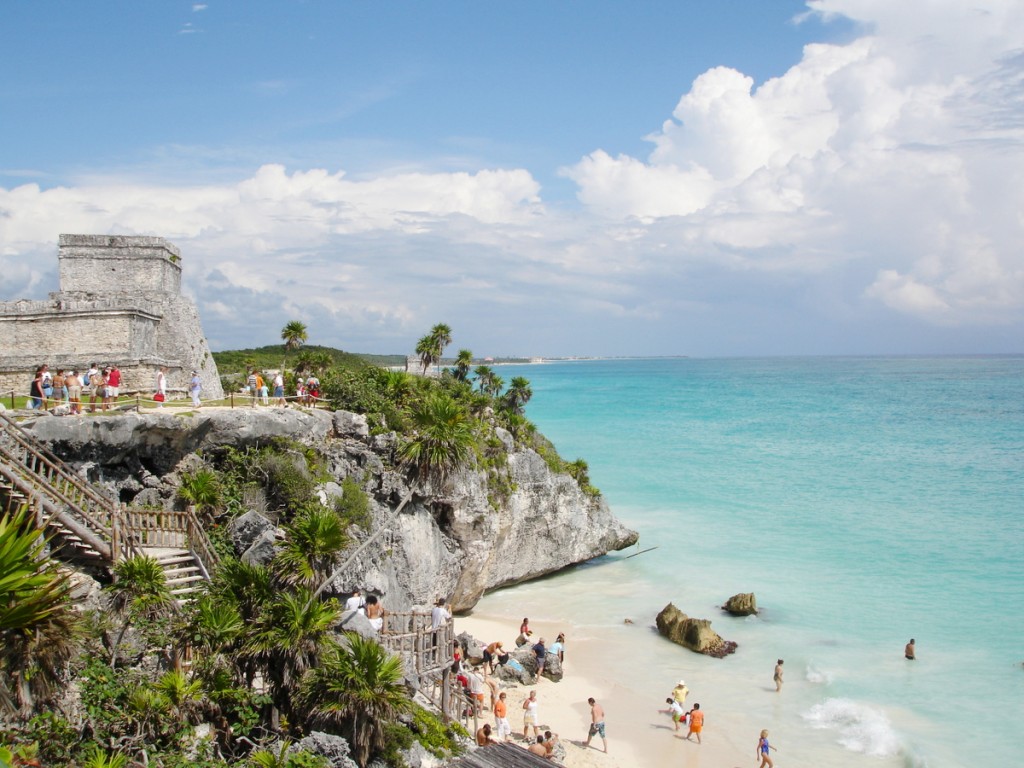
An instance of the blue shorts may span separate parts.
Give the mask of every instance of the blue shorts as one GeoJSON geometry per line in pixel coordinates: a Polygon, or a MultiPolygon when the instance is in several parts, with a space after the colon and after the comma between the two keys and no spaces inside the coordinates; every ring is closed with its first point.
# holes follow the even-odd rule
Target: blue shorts
{"type": "Polygon", "coordinates": [[[284,391],[283,387],[275,387],[274,392],[274,398],[282,398],[284,395],[284,391]]]}
{"type": "Polygon", "coordinates": [[[591,723],[589,731],[589,737],[592,737],[599,734],[602,739],[606,738],[605,733],[605,723],[606,722],[602,721],[597,723],[591,723]]]}

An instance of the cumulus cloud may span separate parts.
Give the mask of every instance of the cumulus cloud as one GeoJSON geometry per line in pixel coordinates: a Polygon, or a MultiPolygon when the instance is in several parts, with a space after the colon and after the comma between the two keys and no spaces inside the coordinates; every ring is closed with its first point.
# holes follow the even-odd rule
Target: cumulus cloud
{"type": "MultiPolygon", "coordinates": [[[[655,147],[645,159],[594,152],[564,172],[579,185],[579,199],[599,215],[642,221],[675,216],[695,247],[719,255],[725,268],[817,271],[854,260],[867,266],[872,279],[861,285],[863,297],[925,321],[952,325],[1019,321],[1024,307],[1024,270],[1020,255],[1024,193],[1020,180],[1024,167],[1024,14],[1009,0],[970,5],[947,0],[926,5],[868,0],[819,0],[809,5],[819,15],[842,15],[862,24],[866,34],[845,45],[807,45],[802,60],[781,76],[756,86],[750,76],[722,66],[700,75],[659,131],[648,137],[655,147]]],[[[693,258],[676,252],[669,259],[693,258]]]]}
{"type": "Polygon", "coordinates": [[[729,67],[715,67],[698,76],[661,126],[653,126],[646,157],[616,156],[597,147],[561,172],[578,186],[578,210],[546,204],[534,175],[524,168],[485,168],[470,172],[404,172],[353,178],[342,171],[268,164],[234,183],[169,186],[100,176],[52,189],[33,184],[0,190],[0,300],[55,290],[55,244],[60,231],[163,235],[183,249],[187,290],[198,298],[214,348],[275,341],[283,321],[296,316],[311,325],[311,338],[355,350],[404,351],[423,329],[442,320],[463,334],[456,343],[483,353],[741,353],[857,351],[982,351],[989,336],[1019,352],[1024,310],[1024,274],[1019,245],[1024,239],[1024,18],[1014,0],[895,2],[888,0],[812,0],[809,13],[852,19],[862,32],[848,43],[807,45],[798,64],[762,84],[729,67]]]}

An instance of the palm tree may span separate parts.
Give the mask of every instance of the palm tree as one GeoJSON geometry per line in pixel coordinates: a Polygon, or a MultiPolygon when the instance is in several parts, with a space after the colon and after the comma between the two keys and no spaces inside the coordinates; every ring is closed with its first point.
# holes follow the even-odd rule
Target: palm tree
{"type": "Polygon", "coordinates": [[[403,672],[401,659],[390,654],[375,641],[349,632],[346,647],[342,646],[325,655],[319,667],[310,670],[303,679],[297,698],[298,705],[306,711],[314,722],[337,727],[350,742],[356,762],[361,766],[366,766],[372,753],[383,749],[386,744],[386,727],[400,715],[411,711],[412,703],[402,683],[403,672]]]}
{"type": "Polygon", "coordinates": [[[257,619],[252,634],[243,646],[243,654],[260,664],[270,685],[274,706],[278,713],[291,714],[291,690],[308,668],[316,665],[322,654],[334,647],[332,632],[342,613],[336,600],[320,601],[307,589],[300,587],[295,590],[280,593],[257,619]]]}
{"type": "Polygon", "coordinates": [[[330,353],[324,350],[304,350],[298,356],[295,363],[294,370],[296,374],[307,372],[312,372],[320,375],[334,364],[334,360],[330,353]]]}
{"type": "Polygon", "coordinates": [[[465,382],[468,378],[469,370],[472,364],[473,357],[471,351],[467,349],[463,349],[458,352],[455,362],[454,372],[455,378],[459,381],[465,382]]]}
{"type": "Polygon", "coordinates": [[[430,367],[436,360],[433,341],[428,334],[418,341],[415,350],[416,354],[420,357],[421,363],[423,366],[423,375],[426,375],[430,367]]]}
{"type": "Polygon", "coordinates": [[[281,337],[285,344],[285,357],[282,363],[282,371],[285,367],[285,363],[288,351],[292,351],[301,347],[306,341],[308,337],[307,328],[305,324],[297,320],[291,320],[282,328],[281,337]]]}
{"type": "Polygon", "coordinates": [[[300,513],[287,528],[288,536],[275,558],[276,569],[281,580],[288,584],[298,584],[312,588],[327,575],[338,554],[346,547],[349,541],[344,525],[335,510],[319,507],[300,513]]]}
{"type": "Polygon", "coordinates": [[[477,378],[476,381],[478,387],[481,392],[488,392],[492,381],[495,375],[493,369],[485,365],[479,365],[474,369],[474,373],[477,378]]]}
{"type": "Polygon", "coordinates": [[[115,567],[115,582],[108,588],[111,595],[110,609],[113,614],[122,618],[122,625],[112,645],[109,665],[114,668],[121,641],[130,624],[141,621],[153,621],[169,615],[175,610],[175,603],[162,568],[156,559],[148,556],[136,556],[119,562],[115,567]]]}
{"type": "Polygon", "coordinates": [[[38,701],[46,700],[56,689],[64,667],[74,655],[77,645],[77,616],[69,607],[70,587],[67,576],[57,571],[55,564],[45,558],[43,531],[32,524],[32,517],[26,508],[10,515],[0,516],[0,713],[28,713],[38,701]]]}
{"type": "Polygon", "coordinates": [[[443,354],[444,349],[452,343],[452,330],[447,324],[439,323],[432,328],[429,335],[434,345],[437,360],[440,361],[443,354]]]}
{"type": "Polygon", "coordinates": [[[443,482],[447,476],[469,458],[474,439],[471,421],[464,409],[450,397],[441,393],[433,393],[414,407],[412,417],[415,428],[413,436],[399,447],[399,459],[410,475],[409,489],[399,504],[387,517],[377,531],[366,539],[315,591],[314,598],[318,596],[355,561],[358,556],[385,531],[410,500],[420,485],[434,481],[443,482]]]}
{"type": "Polygon", "coordinates": [[[420,339],[417,343],[415,350],[423,365],[423,373],[425,376],[431,365],[440,362],[444,349],[452,342],[451,329],[447,324],[439,323],[434,326],[429,333],[420,339]]]}
{"type": "Polygon", "coordinates": [[[220,506],[223,495],[222,488],[217,473],[207,468],[202,468],[184,476],[178,491],[178,497],[189,505],[194,506],[197,512],[215,513],[220,506]]]}
{"type": "Polygon", "coordinates": [[[524,377],[518,376],[512,379],[508,390],[505,395],[506,402],[510,410],[515,414],[522,415],[524,407],[532,397],[532,391],[529,380],[524,377]]]}
{"type": "Polygon", "coordinates": [[[489,382],[487,392],[494,398],[498,398],[504,385],[504,379],[496,374],[492,373],[489,382]]]}

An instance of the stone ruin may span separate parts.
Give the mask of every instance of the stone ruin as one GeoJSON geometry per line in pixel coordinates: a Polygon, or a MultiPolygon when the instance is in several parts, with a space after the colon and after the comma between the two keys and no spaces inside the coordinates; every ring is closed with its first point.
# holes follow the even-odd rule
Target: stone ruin
{"type": "Polygon", "coordinates": [[[204,399],[224,397],[218,371],[204,335],[195,303],[181,294],[181,254],[173,244],[159,237],[60,234],[59,240],[59,291],[49,294],[49,300],[20,300],[0,303],[0,395],[11,391],[25,396],[36,368],[45,362],[53,373],[59,368],[84,372],[92,361],[104,366],[117,365],[122,373],[121,392],[153,393],[158,368],[166,365],[168,390],[186,389],[194,369],[201,376],[204,399]]]}

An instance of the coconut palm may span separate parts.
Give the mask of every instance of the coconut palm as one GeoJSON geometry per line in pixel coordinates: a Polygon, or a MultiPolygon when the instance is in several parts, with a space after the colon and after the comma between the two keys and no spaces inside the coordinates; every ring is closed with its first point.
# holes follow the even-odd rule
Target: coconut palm
{"type": "Polygon", "coordinates": [[[112,644],[109,665],[115,666],[120,643],[130,624],[142,621],[154,621],[170,615],[175,609],[175,603],[162,568],[155,558],[144,556],[136,556],[119,562],[115,567],[115,581],[108,589],[111,596],[110,609],[113,615],[122,618],[122,625],[112,644]]]}
{"type": "Polygon", "coordinates": [[[412,418],[415,428],[413,436],[401,445],[398,452],[401,463],[410,474],[409,489],[399,504],[387,517],[377,531],[365,540],[315,591],[314,597],[318,596],[355,561],[357,557],[383,533],[407,504],[419,487],[433,481],[443,482],[450,473],[467,461],[475,438],[469,416],[458,402],[443,393],[432,393],[413,408],[412,418]]]}
{"type": "Polygon", "coordinates": [[[215,601],[229,603],[236,608],[244,624],[249,625],[276,594],[271,571],[263,565],[247,563],[237,559],[226,559],[218,568],[208,589],[215,601]]]}
{"type": "Polygon", "coordinates": [[[275,557],[276,571],[283,582],[289,584],[299,584],[312,588],[327,576],[338,555],[349,543],[344,524],[333,509],[319,507],[300,513],[287,528],[288,537],[275,557]]]}
{"type": "Polygon", "coordinates": [[[26,508],[12,514],[0,516],[0,714],[26,713],[55,692],[63,670],[77,649],[77,615],[71,610],[68,599],[70,591],[67,575],[57,571],[55,564],[45,558],[42,530],[32,524],[32,517],[26,508]]]}
{"type": "Polygon", "coordinates": [[[350,633],[347,637],[346,646],[340,646],[324,656],[319,667],[310,670],[303,679],[296,701],[315,723],[335,727],[349,740],[356,762],[361,766],[366,766],[373,752],[381,750],[386,744],[386,727],[399,716],[411,710],[411,701],[402,683],[403,672],[401,659],[390,654],[375,641],[350,633]]]}
{"type": "Polygon", "coordinates": [[[455,360],[454,373],[454,377],[459,381],[463,382],[467,381],[470,368],[472,364],[473,357],[471,351],[467,349],[460,349],[455,360]]]}
{"type": "Polygon", "coordinates": [[[505,395],[505,400],[508,407],[514,414],[522,415],[524,407],[532,397],[532,391],[529,380],[524,377],[519,376],[512,378],[508,389],[505,395]]]}

